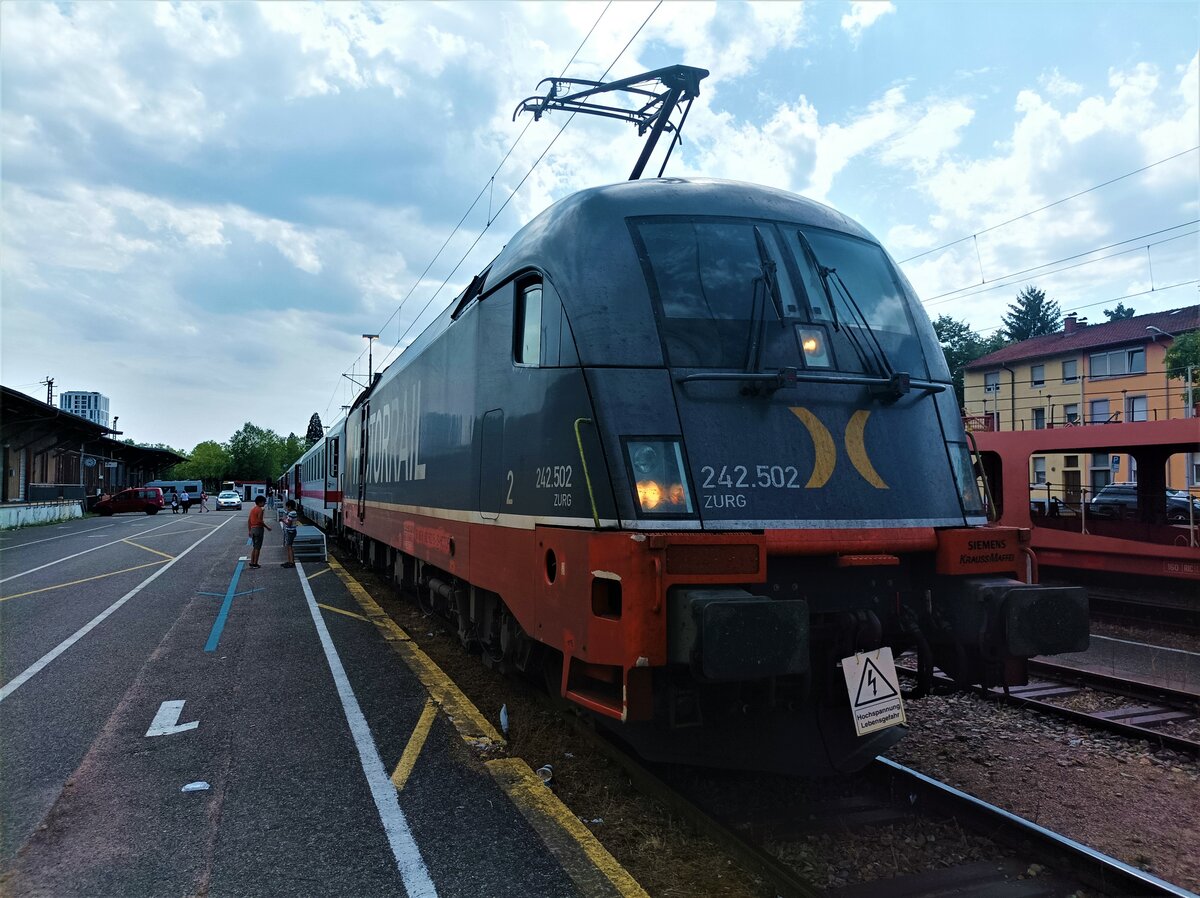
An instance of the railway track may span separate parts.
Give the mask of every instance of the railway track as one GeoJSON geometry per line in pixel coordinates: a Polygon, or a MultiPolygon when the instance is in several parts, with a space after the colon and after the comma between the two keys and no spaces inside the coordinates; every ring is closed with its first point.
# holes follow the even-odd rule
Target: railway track
{"type": "MultiPolygon", "coordinates": [[[[1200,696],[1195,693],[1039,660],[1029,662],[1030,672],[1039,675],[1029,685],[1008,689],[1008,700],[1040,708],[1087,725],[1146,740],[1174,750],[1200,753],[1200,742],[1196,738],[1165,731],[1163,727],[1195,721],[1200,712],[1200,696]],[[1103,707],[1087,710],[1071,708],[1048,699],[1066,699],[1083,695],[1088,689],[1109,698],[1103,707]]],[[[990,690],[1002,694],[1003,690],[990,690]]]]}
{"type": "MultiPolygon", "coordinates": [[[[1030,708],[1079,723],[1084,726],[1147,741],[1161,748],[1200,754],[1200,742],[1195,735],[1176,733],[1164,728],[1188,724],[1200,717],[1200,694],[1041,660],[1030,660],[1028,664],[1030,674],[1029,683],[1024,686],[981,688],[971,687],[972,691],[998,701],[1030,708]]],[[[902,676],[915,677],[914,658],[903,655],[896,666],[902,676]]],[[[954,680],[935,668],[933,681],[935,688],[956,689],[954,680]]]]}
{"type": "Polygon", "coordinates": [[[887,759],[878,757],[864,773],[833,782],[775,781],[776,789],[762,788],[753,775],[646,765],[601,735],[592,732],[592,743],[627,775],[635,789],[659,802],[769,883],[775,893],[786,898],[873,898],[881,893],[906,898],[984,894],[998,898],[1037,898],[1068,895],[1086,887],[1108,895],[1191,896],[1190,892],[887,759]],[[898,858],[890,876],[886,858],[880,877],[830,885],[821,858],[856,857],[876,846],[880,855],[891,855],[935,842],[935,831],[946,844],[944,856],[930,858],[920,870],[898,858]]]}

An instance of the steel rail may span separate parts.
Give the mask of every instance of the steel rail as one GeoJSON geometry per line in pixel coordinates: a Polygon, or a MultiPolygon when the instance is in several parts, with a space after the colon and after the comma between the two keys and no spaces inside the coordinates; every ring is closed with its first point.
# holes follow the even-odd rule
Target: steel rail
{"type": "Polygon", "coordinates": [[[1078,877],[1094,887],[1123,894],[1196,898],[1194,893],[1007,811],[888,759],[879,757],[875,761],[875,776],[887,776],[900,780],[903,786],[924,797],[956,818],[967,817],[979,822],[991,836],[998,839],[1007,838],[1013,845],[1029,841],[1052,865],[1065,857],[1078,877]],[[1011,836],[1004,832],[1005,828],[1011,831],[1011,836]]]}

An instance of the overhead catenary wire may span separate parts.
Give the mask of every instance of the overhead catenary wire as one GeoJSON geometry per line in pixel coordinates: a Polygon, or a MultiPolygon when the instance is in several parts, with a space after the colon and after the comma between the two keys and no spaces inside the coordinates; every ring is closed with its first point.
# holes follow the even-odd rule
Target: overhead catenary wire
{"type": "Polygon", "coordinates": [[[979,230],[957,239],[901,260],[899,264],[904,264],[972,239],[1048,209],[1151,169],[1186,155],[1200,150],[1200,145],[1188,149],[1091,187],[1006,220],[979,230]]]}
{"type": "MultiPolygon", "coordinates": [[[[1200,223],[1198,218],[1184,223],[1137,236],[1028,268],[1002,275],[986,286],[975,285],[946,292],[921,300],[924,306],[937,305],[968,298],[988,292],[1013,286],[1017,279],[1023,279],[1028,275],[1041,269],[1088,256],[1131,243],[1200,223]]],[[[1190,231],[1147,244],[1138,244],[1134,247],[1094,259],[1088,259],[1080,263],[1041,273],[1042,277],[1105,261],[1200,233],[1200,231],[1190,231]]]]}
{"type": "MultiPolygon", "coordinates": [[[[420,284],[426,275],[461,228],[466,219],[478,204],[484,193],[490,191],[494,184],[495,178],[521,141],[533,123],[531,118],[516,137],[490,176],[481,188],[451,232],[410,288],[395,309],[385,321],[382,327],[377,330],[381,334],[390,322],[398,316],[408,299],[420,284]]],[[[574,62],[612,5],[613,0],[608,1],[591,27],[585,35],[564,67],[559,77],[562,77],[574,62]]],[[[326,409],[327,415],[339,387],[343,386],[339,377],[326,409]]],[[[348,374],[361,360],[367,350],[363,350],[355,359],[344,373],[348,374]]],[[[391,354],[391,350],[380,363],[381,369],[391,354]]],[[[494,220],[489,207],[488,223],[494,220]]],[[[641,27],[637,30],[640,34],[641,27]]],[[[402,341],[403,337],[398,343],[402,341]]]]}
{"type": "MultiPolygon", "coordinates": [[[[1126,299],[1132,299],[1154,293],[1160,293],[1171,289],[1200,284],[1200,278],[1196,278],[1158,287],[1150,290],[1146,290],[1084,304],[1071,304],[1070,308],[1074,310],[1091,308],[1116,302],[1120,302],[1126,299]]],[[[980,335],[986,334],[1003,328],[1005,324],[991,325],[974,332],[980,335]]]]}
{"type": "MultiPolygon", "coordinates": [[[[419,312],[412,320],[393,348],[388,353],[381,364],[384,364],[401,345],[435,299],[470,255],[490,227],[497,219],[555,144],[578,113],[573,111],[568,118],[496,211],[495,215],[491,216],[473,242],[419,312]]],[[[599,82],[604,80],[661,6],[664,0],[660,0],[598,79],[599,82]]]]}

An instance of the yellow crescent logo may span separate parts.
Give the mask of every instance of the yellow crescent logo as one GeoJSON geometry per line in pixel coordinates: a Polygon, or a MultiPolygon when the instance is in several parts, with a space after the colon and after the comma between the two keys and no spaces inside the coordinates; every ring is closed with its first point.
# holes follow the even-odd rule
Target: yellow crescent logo
{"type": "Polygon", "coordinates": [[[789,408],[805,426],[813,442],[815,453],[815,462],[813,471],[805,488],[807,489],[823,487],[832,475],[836,464],[836,448],[830,433],[820,420],[805,408],[799,407],[789,408]]]}
{"type": "MultiPolygon", "coordinates": [[[[817,417],[803,407],[790,407],[791,411],[805,426],[813,443],[815,454],[814,468],[805,489],[821,488],[828,482],[836,466],[837,454],[835,443],[829,431],[817,417]]],[[[866,451],[864,440],[865,427],[871,412],[867,410],[859,410],[852,415],[845,429],[844,440],[847,454],[853,466],[864,479],[877,489],[890,489],[875,470],[866,451]]]]}
{"type": "Polygon", "coordinates": [[[877,489],[885,489],[889,488],[872,466],[864,444],[864,432],[867,420],[871,412],[867,410],[859,410],[854,413],[848,423],[845,432],[845,442],[846,450],[851,462],[861,476],[877,489]]]}

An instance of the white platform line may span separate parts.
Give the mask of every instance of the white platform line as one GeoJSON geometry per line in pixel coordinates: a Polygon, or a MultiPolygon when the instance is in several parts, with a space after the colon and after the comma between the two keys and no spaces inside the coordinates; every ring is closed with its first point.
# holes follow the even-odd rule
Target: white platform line
{"type": "Polygon", "coordinates": [[[0,703],[6,699],[22,685],[34,676],[86,635],[148,585],[167,571],[202,542],[217,532],[218,527],[196,541],[172,560],[165,564],[77,631],[0,689],[0,703]]]}
{"type": "Polygon", "coordinates": [[[296,572],[334,680],[348,724],[360,757],[360,761],[409,898],[436,898],[437,892],[398,801],[398,794],[380,757],[369,728],[319,610],[301,563],[296,563],[296,572]]]}
{"type": "Polygon", "coordinates": [[[33,545],[50,541],[57,540],[95,531],[95,530],[106,529],[115,526],[115,524],[106,524],[99,527],[90,528],[52,537],[17,543],[0,547],[1,552],[33,545]]]}
{"type": "MultiPolygon", "coordinates": [[[[107,547],[123,542],[127,537],[123,538],[82,551],[7,577],[0,580],[0,584],[44,569],[98,550],[107,547]]],[[[146,534],[171,526],[171,521],[158,527],[139,532],[139,535],[146,534]]]]}

